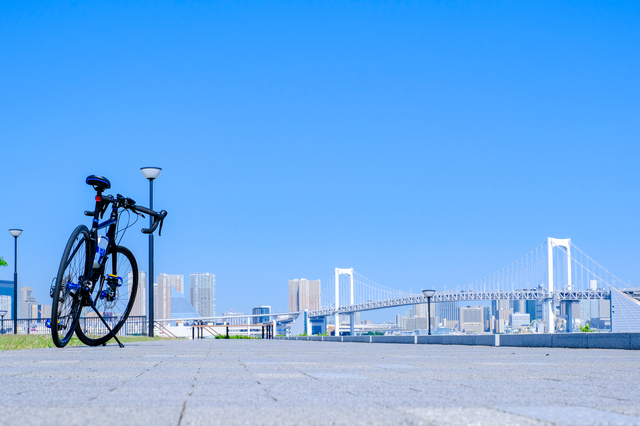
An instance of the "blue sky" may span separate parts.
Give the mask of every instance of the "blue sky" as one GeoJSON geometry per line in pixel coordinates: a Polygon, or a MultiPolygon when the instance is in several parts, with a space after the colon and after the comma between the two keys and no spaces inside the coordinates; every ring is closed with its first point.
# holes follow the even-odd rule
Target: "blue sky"
{"type": "MultiPolygon", "coordinates": [[[[148,203],[148,187],[138,168],[152,164],[164,168],[156,184],[156,207],[169,211],[162,237],[156,239],[156,273],[183,274],[212,271],[217,276],[217,313],[230,309],[246,312],[259,303],[287,308],[287,280],[300,277],[328,280],[334,267],[350,267],[378,283],[405,290],[466,284],[502,268],[550,237],[568,238],[597,261],[633,285],[640,285],[639,249],[640,69],[640,5],[636,2],[355,2],[339,1],[273,2],[5,2],[0,5],[0,137],[1,167],[0,230],[21,226],[25,231],[19,240],[20,284],[34,286],[37,299],[44,303],[67,237],[78,223],[89,223],[81,212],[92,207],[93,192],[83,181],[90,173],[109,177],[114,191],[148,203]]],[[[136,226],[122,242],[133,250],[143,271],[147,264],[147,239],[136,226]]],[[[13,279],[13,238],[4,230],[0,252],[11,265],[0,270],[0,279],[13,279]]]]}

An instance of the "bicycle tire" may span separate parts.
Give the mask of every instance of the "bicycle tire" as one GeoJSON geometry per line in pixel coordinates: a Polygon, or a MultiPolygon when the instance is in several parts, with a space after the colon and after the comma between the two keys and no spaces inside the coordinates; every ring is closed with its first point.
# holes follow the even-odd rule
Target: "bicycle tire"
{"type": "Polygon", "coordinates": [[[91,307],[84,307],[81,318],[76,327],[76,334],[80,341],[89,346],[96,346],[107,343],[114,335],[118,333],[126,321],[133,307],[137,293],[139,279],[137,262],[130,250],[122,246],[116,246],[108,255],[104,261],[99,281],[95,283],[91,296],[96,308],[111,327],[113,333],[110,333],[95,313],[91,307]],[[109,292],[108,275],[113,274],[122,278],[122,286],[114,288],[111,296],[102,292],[109,292]],[[116,260],[116,268],[113,269],[114,251],[116,260]]]}
{"type": "Polygon", "coordinates": [[[89,232],[86,226],[80,224],[72,233],[65,248],[59,267],[53,294],[51,317],[51,329],[52,339],[55,345],[60,348],[65,347],[73,335],[80,315],[81,309],[80,291],[82,282],[87,275],[89,247],[87,243],[89,239],[89,232]]]}

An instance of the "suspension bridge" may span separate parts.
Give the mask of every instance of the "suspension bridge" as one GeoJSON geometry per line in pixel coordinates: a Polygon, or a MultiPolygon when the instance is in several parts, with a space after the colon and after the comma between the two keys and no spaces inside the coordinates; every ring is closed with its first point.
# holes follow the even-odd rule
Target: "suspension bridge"
{"type": "MultiPolygon", "coordinates": [[[[628,331],[640,331],[640,304],[624,295],[621,291],[630,286],[601,266],[572,243],[570,239],[548,238],[545,242],[503,269],[470,284],[438,292],[431,298],[431,302],[506,300],[535,300],[544,304],[544,315],[549,333],[555,331],[556,308],[560,303],[584,300],[612,300],[612,314],[617,313],[618,327],[628,331]]],[[[352,268],[336,268],[333,278],[321,289],[321,308],[307,312],[309,318],[334,317],[337,330],[340,325],[340,315],[351,315],[350,328],[353,335],[353,315],[357,312],[401,306],[427,303],[427,299],[422,295],[395,289],[379,284],[359,274],[352,268]]],[[[569,319],[571,317],[571,303],[567,303],[569,319]]]]}

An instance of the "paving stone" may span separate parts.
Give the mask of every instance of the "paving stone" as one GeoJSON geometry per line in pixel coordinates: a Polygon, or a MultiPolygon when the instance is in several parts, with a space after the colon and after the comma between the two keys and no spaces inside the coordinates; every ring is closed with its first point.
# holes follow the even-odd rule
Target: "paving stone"
{"type": "Polygon", "coordinates": [[[449,424],[453,425],[640,424],[640,396],[637,391],[639,352],[602,349],[580,349],[418,344],[370,344],[301,340],[205,340],[138,343],[119,347],[47,349],[0,352],[0,425],[107,425],[391,425],[449,424]]]}

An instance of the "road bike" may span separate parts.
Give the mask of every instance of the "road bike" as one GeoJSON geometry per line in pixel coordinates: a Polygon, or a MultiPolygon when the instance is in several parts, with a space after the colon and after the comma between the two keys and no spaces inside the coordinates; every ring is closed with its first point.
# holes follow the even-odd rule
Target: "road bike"
{"type": "Polygon", "coordinates": [[[104,345],[113,337],[122,348],[122,343],[117,339],[117,334],[125,323],[134,305],[138,287],[139,274],[136,259],[129,249],[119,245],[127,229],[131,227],[131,212],[136,216],[136,220],[146,214],[153,218],[153,222],[149,228],[141,230],[146,234],[151,234],[159,227],[159,236],[167,213],[163,210],[159,212],[135,204],[135,201],[119,194],[115,197],[111,195],[103,195],[104,190],[112,188],[108,178],[92,175],[86,178],[86,183],[96,190],[95,209],[83,213],[93,218],[91,228],[80,224],[72,233],[65,248],[57,274],[51,285],[52,309],[50,323],[52,339],[57,348],[66,346],[75,332],[80,341],[87,345],[93,346],[104,345]],[[121,226],[120,219],[124,212],[128,213],[128,219],[126,226],[121,226]],[[108,219],[99,223],[110,205],[111,213],[108,219]],[[102,235],[98,232],[106,228],[102,235]],[[81,325],[81,319],[85,326],[85,330],[81,325]]]}

